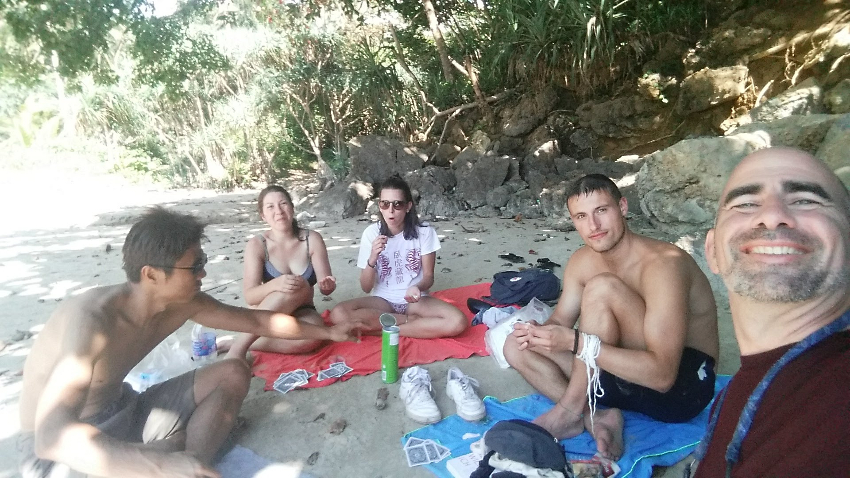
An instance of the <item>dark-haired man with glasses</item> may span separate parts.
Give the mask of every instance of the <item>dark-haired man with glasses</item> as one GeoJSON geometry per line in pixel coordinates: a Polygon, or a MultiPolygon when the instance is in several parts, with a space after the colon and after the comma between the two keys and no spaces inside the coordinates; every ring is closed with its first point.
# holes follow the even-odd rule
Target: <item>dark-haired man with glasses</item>
{"type": "Polygon", "coordinates": [[[63,303],[49,319],[36,340],[24,368],[24,380],[20,403],[21,433],[19,440],[22,474],[25,478],[70,476],[173,477],[217,477],[210,463],[231,429],[249,387],[251,373],[242,359],[225,359],[136,393],[122,379],[160,342],[189,320],[211,327],[289,339],[354,340],[360,326],[353,322],[326,328],[298,321],[286,314],[229,306],[200,291],[207,257],[201,248],[204,226],[197,218],[155,207],[130,229],[123,248],[126,283],[96,288],[63,303]]]}

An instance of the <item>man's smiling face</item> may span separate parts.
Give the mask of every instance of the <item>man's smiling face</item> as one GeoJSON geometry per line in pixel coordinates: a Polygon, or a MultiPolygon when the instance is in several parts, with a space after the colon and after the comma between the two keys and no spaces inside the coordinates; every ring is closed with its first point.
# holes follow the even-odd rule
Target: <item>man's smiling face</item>
{"type": "Polygon", "coordinates": [[[846,290],[850,284],[850,226],[847,190],[824,165],[806,153],[784,148],[773,148],[757,152],[744,159],[732,173],[721,197],[715,228],[706,237],[707,258],[713,271],[721,275],[731,292],[757,301],[770,302],[800,302],[822,295],[846,290]]]}

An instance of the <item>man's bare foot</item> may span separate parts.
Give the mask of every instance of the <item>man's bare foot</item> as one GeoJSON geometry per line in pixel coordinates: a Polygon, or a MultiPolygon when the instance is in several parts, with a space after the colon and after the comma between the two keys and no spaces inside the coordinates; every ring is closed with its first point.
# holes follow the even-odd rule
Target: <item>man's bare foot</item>
{"type": "Polygon", "coordinates": [[[533,422],[550,432],[554,437],[559,439],[568,438],[581,434],[585,428],[582,419],[582,415],[574,412],[571,412],[559,405],[555,405],[551,410],[536,418],[533,422]]]}
{"type": "Polygon", "coordinates": [[[232,335],[226,335],[217,338],[216,343],[216,351],[218,355],[226,354],[230,350],[233,345],[235,341],[235,337],[232,335]]]}
{"type": "Polygon", "coordinates": [[[253,357],[248,352],[250,346],[261,336],[257,335],[245,334],[241,334],[235,339],[234,339],[225,357],[226,358],[234,358],[247,361],[250,366],[253,361],[253,357]]]}
{"type": "Polygon", "coordinates": [[[605,458],[616,461],[621,457],[624,449],[623,434],[624,423],[622,413],[619,409],[610,408],[612,409],[597,410],[593,418],[593,427],[591,430],[590,417],[585,417],[585,424],[590,431],[596,442],[599,454],[605,458]]]}

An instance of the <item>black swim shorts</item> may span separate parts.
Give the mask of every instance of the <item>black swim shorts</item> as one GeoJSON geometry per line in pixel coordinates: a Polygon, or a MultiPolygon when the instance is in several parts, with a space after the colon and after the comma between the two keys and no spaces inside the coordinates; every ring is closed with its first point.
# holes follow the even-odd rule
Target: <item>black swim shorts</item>
{"type": "Polygon", "coordinates": [[[676,381],[670,390],[664,393],[626,381],[605,371],[600,371],[600,382],[605,394],[597,400],[600,405],[642,413],[662,422],[677,423],[690,420],[700,413],[710,402],[714,394],[715,376],[715,362],[712,357],[698,350],[686,347],[683,351],[676,381]]]}

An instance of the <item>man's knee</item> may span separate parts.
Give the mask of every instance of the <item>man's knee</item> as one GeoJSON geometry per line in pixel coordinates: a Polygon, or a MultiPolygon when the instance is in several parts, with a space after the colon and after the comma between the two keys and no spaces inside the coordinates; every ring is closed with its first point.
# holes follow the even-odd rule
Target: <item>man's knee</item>
{"type": "Polygon", "coordinates": [[[503,347],[503,355],[510,366],[518,370],[523,368],[525,355],[526,351],[520,350],[516,341],[512,336],[508,336],[503,347]]]}
{"type": "Polygon", "coordinates": [[[582,308],[586,305],[598,304],[610,299],[624,284],[622,280],[614,274],[605,272],[598,274],[586,282],[582,297],[582,308]]]}
{"type": "Polygon", "coordinates": [[[251,373],[249,366],[245,361],[237,359],[225,359],[218,363],[219,367],[217,371],[217,386],[231,396],[240,400],[246,396],[250,387],[251,373]]]}

